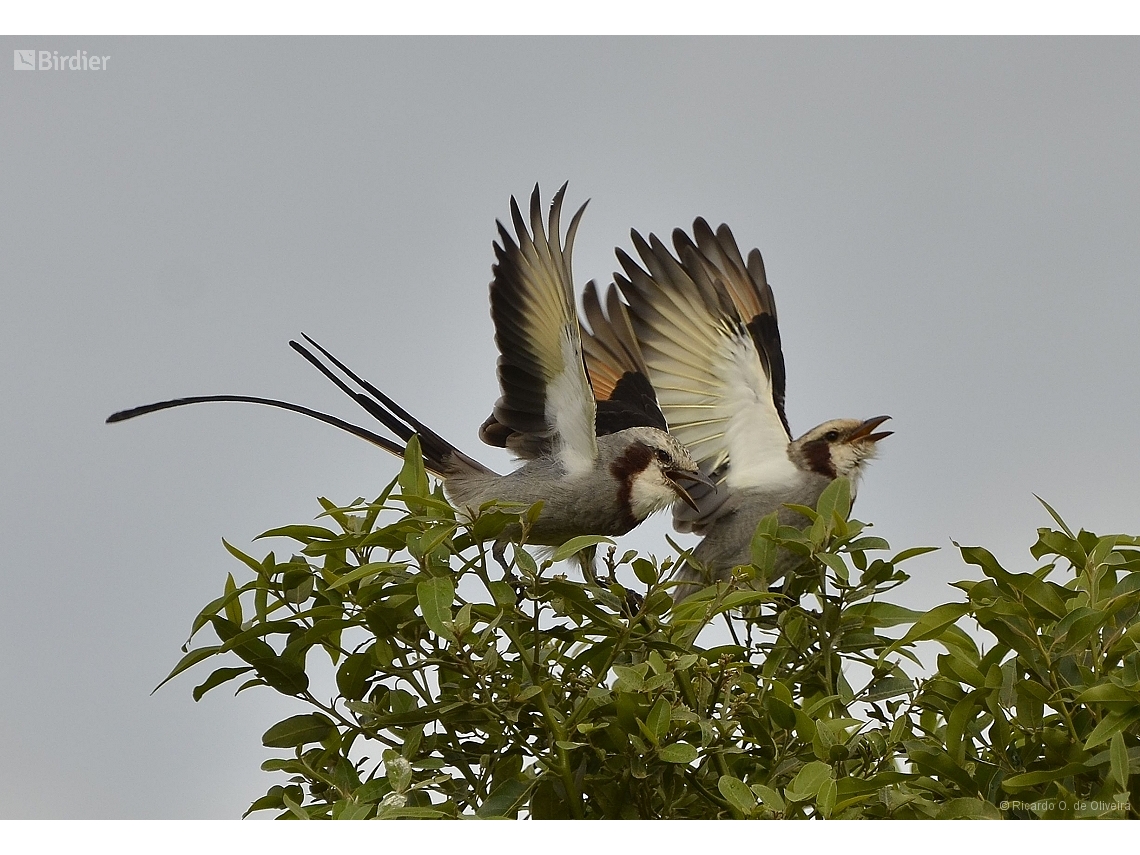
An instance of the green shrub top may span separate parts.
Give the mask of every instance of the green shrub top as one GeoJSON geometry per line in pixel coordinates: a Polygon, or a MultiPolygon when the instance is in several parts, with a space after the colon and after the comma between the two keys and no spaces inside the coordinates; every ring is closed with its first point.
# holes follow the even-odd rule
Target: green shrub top
{"type": "Polygon", "coordinates": [[[575,538],[541,561],[516,545],[511,559],[514,587],[490,558],[489,542],[510,523],[533,520],[536,509],[487,506],[473,522],[463,522],[429,481],[413,441],[399,477],[375,500],[338,507],[322,498],[321,525],[289,525],[260,535],[297,541],[301,552],[282,562],[271,552],[260,561],[225,544],[246,567],[247,582],[228,577],[223,593],[194,620],[192,638],[208,627],[218,643],[191,648],[167,679],[205,660],[227,660],[194,689],[194,699],[235,678],[297,698],[304,711],[268,727],[262,741],[273,753],[262,768],[288,776],[248,809],[277,811],[282,818],[444,818],[461,816],[555,818],[1048,818],[1137,816],[1140,747],[1140,538],[1073,533],[1047,505],[1059,529],[1042,528],[1031,555],[1046,562],[1030,572],[1008,572],[982,547],[958,547],[984,578],[956,583],[966,598],[919,613],[891,603],[885,596],[909,578],[898,565],[930,548],[909,549],[890,556],[888,544],[851,518],[849,484],[837,480],[805,515],[802,530],[762,520],[753,542],[753,564],[673,607],[668,576],[674,562],[609,551],[603,562],[628,585],[591,586],[560,573],[558,562],[606,538],[575,538]],[[802,567],[778,589],[765,584],[780,549],[802,556],[802,567]],[[915,645],[930,640],[941,647],[933,673],[917,658],[915,645]],[[335,697],[311,688],[321,672],[335,675],[335,697]],[[719,635],[732,643],[702,646],[719,635]]]}

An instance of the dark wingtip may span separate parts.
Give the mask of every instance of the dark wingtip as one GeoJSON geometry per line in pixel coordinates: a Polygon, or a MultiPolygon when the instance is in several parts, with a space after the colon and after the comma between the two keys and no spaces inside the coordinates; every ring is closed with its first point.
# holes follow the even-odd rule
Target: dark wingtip
{"type": "MultiPolygon", "coordinates": [[[[556,192],[553,197],[551,203],[551,210],[553,211],[560,208],[562,201],[564,198],[569,183],[567,179],[556,192]]],[[[535,189],[536,197],[538,193],[538,185],[536,182],[535,189]]]]}

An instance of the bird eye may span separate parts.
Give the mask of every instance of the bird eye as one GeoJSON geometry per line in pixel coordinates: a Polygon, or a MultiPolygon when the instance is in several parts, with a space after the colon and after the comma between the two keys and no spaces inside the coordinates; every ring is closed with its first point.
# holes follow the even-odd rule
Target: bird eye
{"type": "Polygon", "coordinates": [[[833,442],[839,439],[840,433],[836,430],[829,430],[824,436],[825,440],[829,442],[833,442]]]}
{"type": "Polygon", "coordinates": [[[658,461],[663,464],[668,464],[671,462],[669,453],[662,449],[656,449],[655,454],[658,461]]]}

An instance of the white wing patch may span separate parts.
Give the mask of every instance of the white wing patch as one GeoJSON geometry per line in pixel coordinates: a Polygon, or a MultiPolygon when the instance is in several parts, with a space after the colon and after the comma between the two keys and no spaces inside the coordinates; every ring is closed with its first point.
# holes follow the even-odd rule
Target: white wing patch
{"type": "Polygon", "coordinates": [[[593,469],[598,452],[595,430],[595,403],[586,377],[577,326],[563,325],[561,333],[561,367],[548,383],[546,391],[545,414],[547,423],[553,427],[556,440],[555,454],[568,475],[583,474],[593,469]]]}
{"type": "Polygon", "coordinates": [[[725,367],[722,406],[726,412],[725,447],[731,463],[726,481],[731,488],[756,487],[785,484],[796,477],[798,470],[787,454],[788,438],[773,403],[771,381],[766,375],[751,339],[744,341],[738,336],[727,340],[718,356],[725,367]]]}
{"type": "Polygon", "coordinates": [[[675,341],[672,347],[652,348],[646,361],[672,434],[687,446],[704,471],[712,472],[731,459],[727,482],[733,488],[785,483],[796,475],[796,469],[786,452],[789,442],[772,400],[771,385],[748,333],[740,329],[735,334],[706,316],[705,333],[715,332],[707,348],[688,348],[675,341]]]}

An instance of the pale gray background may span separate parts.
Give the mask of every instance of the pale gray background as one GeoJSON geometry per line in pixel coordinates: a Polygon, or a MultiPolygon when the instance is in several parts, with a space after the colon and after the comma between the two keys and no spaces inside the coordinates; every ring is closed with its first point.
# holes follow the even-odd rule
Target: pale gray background
{"type": "MultiPolygon", "coordinates": [[[[788,369],[788,415],[797,434],[828,417],[892,414],[896,431],[869,472],[855,511],[896,547],[983,543],[1014,569],[1027,569],[1035,527],[1050,522],[1031,494],[1045,496],[1075,527],[1137,533],[1140,225],[1140,116],[1136,109],[1140,43],[1133,40],[989,39],[145,39],[24,37],[0,39],[0,348],[0,496],[5,529],[0,725],[0,817],[235,817],[276,778],[259,771],[261,731],[296,707],[266,690],[189,698],[204,669],[148,694],[175,662],[193,616],[241,567],[222,550],[221,537],[259,552],[285,544],[249,544],[262,529],[313,518],[318,494],[345,502],[374,494],[398,469],[395,460],[346,434],[290,414],[238,405],[195,408],[105,427],[110,411],[176,395],[229,392],[278,396],[363,421],[367,419],[285,345],[305,330],[469,452],[505,469],[506,456],[482,447],[474,434],[497,394],[487,296],[495,218],[506,217],[508,196],[570,180],[569,203],[592,197],[573,260],[578,280],[608,276],[630,227],[662,233],[702,215],[763,251],[778,301],[788,369]],[[11,71],[13,47],[112,55],[104,73],[11,71]]],[[[958,594],[945,583],[973,575],[950,548],[915,562],[901,601],[927,607],[958,594]]],[[[664,553],[662,519],[625,542],[664,553]]]]}

